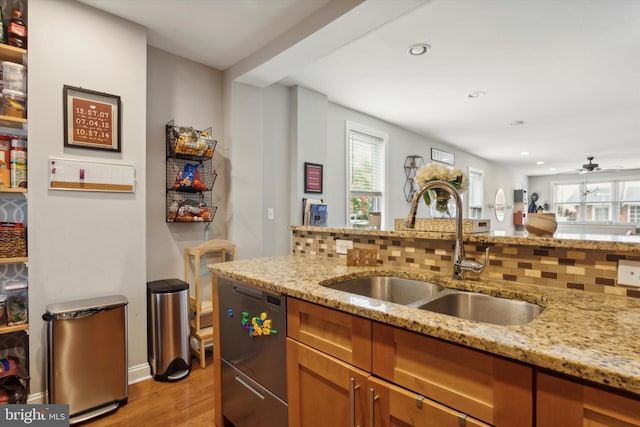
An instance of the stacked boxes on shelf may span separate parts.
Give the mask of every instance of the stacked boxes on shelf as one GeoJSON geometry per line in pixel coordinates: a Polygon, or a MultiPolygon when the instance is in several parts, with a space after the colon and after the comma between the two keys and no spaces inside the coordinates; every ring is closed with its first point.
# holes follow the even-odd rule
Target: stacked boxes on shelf
{"type": "Polygon", "coordinates": [[[3,291],[0,295],[0,315],[0,326],[13,326],[27,323],[28,318],[27,299],[28,286],[27,282],[21,281],[5,281],[2,287],[3,291]]]}
{"type": "MultiPolygon", "coordinates": [[[[27,159],[26,155],[27,143],[26,137],[17,135],[12,132],[8,133],[0,131],[0,188],[27,188],[27,159]]],[[[2,73],[1,85],[2,84],[0,108],[0,114],[4,116],[21,119],[26,119],[26,70],[24,65],[8,61],[2,61],[0,69],[2,73]]]]}
{"type": "Polygon", "coordinates": [[[2,114],[11,117],[26,119],[26,70],[24,65],[2,60],[2,114]]]}
{"type": "Polygon", "coordinates": [[[27,138],[22,136],[8,133],[0,132],[0,188],[27,188],[27,138]]]}
{"type": "MultiPolygon", "coordinates": [[[[5,38],[0,37],[0,191],[0,263],[0,348],[0,403],[27,403],[29,357],[28,312],[27,223],[27,163],[26,159],[27,133],[27,59],[26,16],[22,18],[20,9],[15,9],[4,34],[5,38]]],[[[26,5],[26,1],[14,3],[26,5]]],[[[12,11],[4,9],[4,15],[12,11]]]]}

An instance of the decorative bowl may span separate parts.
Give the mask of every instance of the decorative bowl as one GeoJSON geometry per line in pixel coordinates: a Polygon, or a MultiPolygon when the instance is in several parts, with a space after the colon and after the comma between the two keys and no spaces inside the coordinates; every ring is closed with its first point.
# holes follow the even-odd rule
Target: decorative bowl
{"type": "Polygon", "coordinates": [[[554,213],[531,213],[527,215],[526,228],[530,235],[541,236],[553,236],[553,233],[557,230],[557,225],[556,218],[554,213]]]}

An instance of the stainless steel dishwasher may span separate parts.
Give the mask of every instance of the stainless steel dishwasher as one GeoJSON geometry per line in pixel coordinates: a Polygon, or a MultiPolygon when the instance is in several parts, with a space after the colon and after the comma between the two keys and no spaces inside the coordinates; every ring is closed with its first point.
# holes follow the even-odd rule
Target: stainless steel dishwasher
{"type": "Polygon", "coordinates": [[[48,322],[47,334],[48,348],[48,396],[50,404],[69,404],[70,424],[79,423],[115,410],[127,403],[128,395],[127,349],[127,300],[123,295],[109,296],[47,305],[43,319],[48,322]]]}
{"type": "Polygon", "coordinates": [[[287,427],[286,335],[286,297],[271,293],[228,280],[220,279],[218,292],[220,312],[220,353],[222,360],[222,410],[225,421],[236,427],[254,426],[269,427],[287,427]]]}

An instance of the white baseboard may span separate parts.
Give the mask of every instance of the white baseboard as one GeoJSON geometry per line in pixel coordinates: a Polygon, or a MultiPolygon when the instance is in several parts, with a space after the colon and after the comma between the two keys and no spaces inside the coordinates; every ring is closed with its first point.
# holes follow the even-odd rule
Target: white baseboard
{"type": "MultiPolygon", "coordinates": [[[[151,379],[150,366],[147,362],[139,365],[128,368],[128,386],[148,379],[151,379]]],[[[43,392],[33,393],[28,396],[27,403],[30,404],[43,404],[47,403],[48,399],[48,390],[43,392]]]]}
{"type": "Polygon", "coordinates": [[[151,369],[149,363],[144,363],[136,366],[129,367],[128,372],[128,384],[131,385],[152,378],[151,373],[151,369]]]}
{"type": "Polygon", "coordinates": [[[41,392],[28,395],[27,404],[43,404],[47,403],[47,391],[43,392],[41,392]]]}

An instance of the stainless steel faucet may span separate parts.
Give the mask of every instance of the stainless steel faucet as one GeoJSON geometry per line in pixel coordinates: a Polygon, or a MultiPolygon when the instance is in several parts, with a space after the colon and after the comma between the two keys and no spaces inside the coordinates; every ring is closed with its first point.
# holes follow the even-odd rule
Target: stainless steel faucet
{"type": "Polygon", "coordinates": [[[470,271],[477,273],[481,273],[488,263],[489,248],[486,249],[484,263],[465,259],[465,254],[463,238],[463,214],[462,199],[458,190],[449,183],[444,181],[430,181],[418,189],[414,195],[412,200],[409,214],[405,222],[405,227],[411,229],[415,229],[416,215],[418,205],[425,192],[434,189],[442,189],[448,191],[454,198],[456,205],[456,240],[454,252],[453,279],[458,280],[464,278],[464,271],[470,271]]]}

